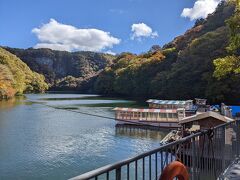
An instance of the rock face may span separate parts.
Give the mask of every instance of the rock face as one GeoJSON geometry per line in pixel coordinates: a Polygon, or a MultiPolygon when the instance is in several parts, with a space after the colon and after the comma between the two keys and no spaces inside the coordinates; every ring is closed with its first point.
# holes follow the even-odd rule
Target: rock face
{"type": "MultiPolygon", "coordinates": [[[[74,90],[70,87],[69,89],[67,83],[65,83],[65,86],[58,87],[59,83],[64,84],[63,81],[70,75],[72,79],[76,78],[77,84],[80,84],[84,82],[82,81],[93,82],[88,80],[95,76],[108,65],[112,63],[113,56],[108,54],[91,52],[75,52],[57,51],[49,49],[35,49],[31,48],[27,49],[17,49],[15,48],[3,47],[8,51],[14,54],[24,61],[32,70],[44,75],[52,90],[57,89],[65,90],[74,90]]],[[[78,88],[73,89],[75,90],[79,90],[78,88]]]]}

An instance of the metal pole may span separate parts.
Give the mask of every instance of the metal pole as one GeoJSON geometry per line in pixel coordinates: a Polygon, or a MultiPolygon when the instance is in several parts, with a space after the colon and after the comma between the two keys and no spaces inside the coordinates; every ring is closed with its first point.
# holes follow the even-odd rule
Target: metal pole
{"type": "Polygon", "coordinates": [[[222,146],[222,155],[221,153],[222,159],[222,170],[226,169],[225,168],[225,130],[226,126],[223,126],[222,129],[222,139],[221,137],[222,144],[221,142],[222,146]]]}
{"type": "Polygon", "coordinates": [[[197,179],[195,178],[196,176],[195,172],[196,174],[196,161],[195,157],[196,159],[196,154],[195,141],[195,137],[193,137],[192,140],[192,154],[191,152],[192,156],[191,154],[192,160],[192,178],[193,180],[197,179]]]}
{"type": "Polygon", "coordinates": [[[121,167],[119,168],[117,168],[116,171],[116,180],[121,180],[121,167]]]}
{"type": "Polygon", "coordinates": [[[240,150],[239,146],[240,140],[240,121],[236,121],[236,156],[238,157],[240,154],[240,150]]]}

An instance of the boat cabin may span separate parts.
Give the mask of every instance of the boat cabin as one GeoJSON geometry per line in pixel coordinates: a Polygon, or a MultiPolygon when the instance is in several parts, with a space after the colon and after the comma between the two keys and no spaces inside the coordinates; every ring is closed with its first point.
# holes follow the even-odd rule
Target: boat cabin
{"type": "Polygon", "coordinates": [[[195,101],[196,105],[200,105],[205,106],[207,102],[207,99],[205,99],[195,98],[195,101]]]}
{"type": "Polygon", "coordinates": [[[130,120],[149,121],[169,121],[178,122],[179,118],[181,119],[185,117],[185,112],[183,108],[175,109],[145,109],[127,108],[118,108],[118,107],[113,109],[115,112],[115,119],[118,120],[130,120]]]}
{"type": "Polygon", "coordinates": [[[149,105],[149,108],[164,109],[177,109],[179,108],[192,109],[193,105],[193,101],[191,100],[184,101],[168,100],[162,100],[150,99],[146,101],[149,105]]]}
{"type": "Polygon", "coordinates": [[[154,123],[159,127],[159,123],[163,123],[176,124],[180,127],[198,129],[208,129],[210,128],[226,122],[233,119],[226,117],[230,112],[227,106],[222,106],[222,112],[224,112],[222,115],[218,112],[210,111],[211,107],[205,103],[208,101],[205,99],[195,99],[195,104],[193,104],[193,100],[180,101],[170,100],[162,100],[150,99],[146,101],[149,103],[149,109],[125,108],[114,108],[115,114],[115,119],[119,122],[123,123],[124,122],[133,124],[136,123],[140,124],[146,123],[150,123],[148,124],[154,123]]]}
{"type": "Polygon", "coordinates": [[[231,107],[228,106],[223,103],[221,103],[221,114],[227,117],[232,118],[233,118],[233,115],[231,107]]]}
{"type": "Polygon", "coordinates": [[[203,99],[195,98],[195,104],[197,107],[197,112],[205,112],[209,111],[210,107],[210,106],[207,105],[207,99],[203,99]]]}

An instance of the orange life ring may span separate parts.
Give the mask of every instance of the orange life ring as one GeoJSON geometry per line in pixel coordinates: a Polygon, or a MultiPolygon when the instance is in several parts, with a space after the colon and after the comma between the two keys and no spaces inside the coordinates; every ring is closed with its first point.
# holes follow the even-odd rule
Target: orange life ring
{"type": "Polygon", "coordinates": [[[163,171],[161,175],[159,180],[173,180],[174,178],[178,178],[180,180],[189,180],[189,175],[187,170],[185,166],[181,162],[177,161],[173,161],[173,162],[166,166],[166,167],[163,171]]]}

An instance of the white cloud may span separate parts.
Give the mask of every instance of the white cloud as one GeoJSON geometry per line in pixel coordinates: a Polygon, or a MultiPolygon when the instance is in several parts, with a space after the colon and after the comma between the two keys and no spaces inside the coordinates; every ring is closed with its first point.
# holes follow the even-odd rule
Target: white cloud
{"type": "Polygon", "coordinates": [[[153,38],[158,37],[158,33],[156,32],[157,31],[153,32],[152,28],[147,25],[144,23],[137,23],[139,24],[134,24],[131,26],[131,30],[133,34],[132,33],[131,38],[132,40],[136,39],[140,39],[144,37],[149,37],[153,38]]]}
{"type": "Polygon", "coordinates": [[[181,15],[183,17],[187,17],[191,19],[189,20],[194,20],[200,18],[206,18],[208,14],[213,13],[215,10],[217,6],[221,1],[222,0],[197,0],[192,8],[184,8],[181,15]]]}
{"type": "Polygon", "coordinates": [[[104,53],[112,55],[116,55],[116,53],[110,50],[109,50],[105,52],[104,53]]]}
{"type": "Polygon", "coordinates": [[[40,42],[33,47],[36,48],[48,48],[56,50],[76,51],[80,50],[87,51],[101,51],[108,48],[112,48],[113,45],[119,44],[121,40],[110,35],[110,33],[97,29],[79,29],[73,26],[69,25],[62,24],[53,19],[50,19],[49,23],[43,25],[39,28],[35,28],[31,31],[36,35],[40,42]]]}

